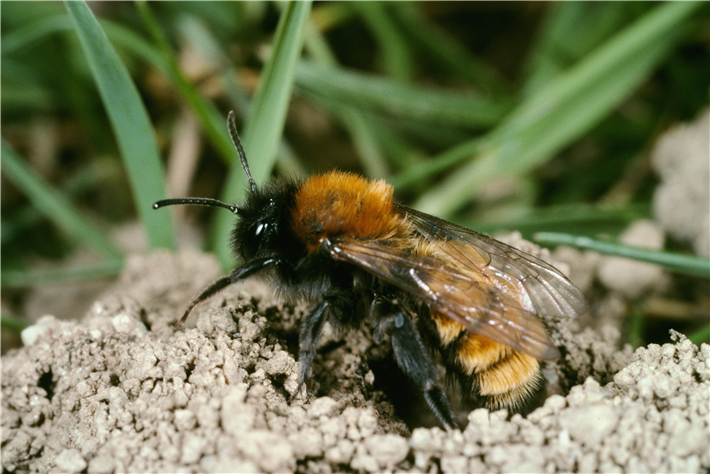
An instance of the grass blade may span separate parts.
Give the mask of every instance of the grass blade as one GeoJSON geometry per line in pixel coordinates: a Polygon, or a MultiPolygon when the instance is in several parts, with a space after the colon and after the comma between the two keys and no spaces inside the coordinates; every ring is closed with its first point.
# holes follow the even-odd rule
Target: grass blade
{"type": "Polygon", "coordinates": [[[629,2],[559,2],[551,5],[541,30],[541,35],[534,45],[528,57],[528,73],[523,90],[525,96],[531,95],[540,86],[544,86],[590,52],[622,27],[630,8],[629,2]]]}
{"type": "MultiPolygon", "coordinates": [[[[109,164],[105,162],[96,162],[81,170],[67,180],[61,187],[58,192],[63,194],[69,199],[75,198],[79,194],[85,193],[88,190],[101,185],[106,182],[111,175],[117,175],[122,172],[117,166],[112,166],[113,162],[109,164]]],[[[3,221],[0,231],[0,244],[4,245],[8,243],[22,231],[36,225],[42,218],[42,214],[34,205],[28,205],[14,213],[8,219],[3,221]]]]}
{"type": "Polygon", "coordinates": [[[688,335],[688,339],[696,345],[700,345],[701,343],[710,341],[710,323],[704,327],[698,330],[689,336],[688,335]]]}
{"type": "Polygon", "coordinates": [[[93,281],[98,279],[114,277],[122,271],[124,265],[123,261],[116,259],[113,259],[98,263],[74,267],[64,267],[55,269],[43,270],[19,271],[10,270],[2,272],[2,288],[22,288],[46,284],[69,283],[76,282],[93,281]]]}
{"type": "Polygon", "coordinates": [[[12,54],[21,49],[43,38],[48,35],[68,30],[72,28],[71,19],[65,15],[56,15],[49,17],[40,19],[25,27],[16,30],[3,36],[2,41],[1,49],[3,57],[12,54]]]}
{"type": "Polygon", "coordinates": [[[135,203],[147,234],[149,244],[151,248],[174,248],[174,243],[171,222],[169,213],[152,213],[152,203],[165,197],[164,180],[164,172],[153,129],[146,110],[125,66],[110,43],[101,27],[86,3],[82,1],[67,1],[65,5],[71,17],[95,79],[104,105],[110,119],[129,178],[135,203]]]}
{"type": "MultiPolygon", "coordinates": [[[[507,173],[522,174],[541,164],[594,126],[643,81],[677,40],[682,30],[681,23],[702,6],[701,2],[673,2],[662,4],[604,44],[519,106],[505,122],[486,136],[476,159],[422,196],[413,206],[425,212],[447,217],[459,209],[488,182],[507,173]]],[[[454,157],[460,162],[472,157],[462,153],[454,157]]],[[[464,151],[465,144],[456,148],[464,151]]]]}
{"type": "Polygon", "coordinates": [[[204,98],[197,89],[187,78],[181,70],[166,37],[160,28],[147,2],[140,1],[136,4],[143,20],[151,34],[158,49],[162,55],[165,68],[164,72],[193,111],[211,143],[227,163],[231,163],[234,157],[234,150],[222,116],[214,104],[204,98]]]}
{"type": "MultiPolygon", "coordinates": [[[[331,103],[329,108],[340,120],[341,124],[349,133],[360,158],[366,176],[379,179],[385,177],[388,173],[388,168],[383,155],[378,145],[374,132],[374,126],[354,107],[331,103]]],[[[318,64],[334,68],[338,67],[337,59],[325,40],[315,27],[311,20],[307,26],[304,43],[306,51],[318,64]]]]}
{"type": "MultiPolygon", "coordinates": [[[[311,6],[311,2],[290,2],[284,10],[281,16],[272,48],[272,55],[264,71],[247,119],[241,134],[244,150],[250,161],[251,173],[257,183],[261,183],[266,180],[274,164],[284,125],[293,86],[296,66],[301,54],[305,29],[311,6]]],[[[234,262],[227,239],[235,217],[228,213],[218,213],[212,235],[212,240],[215,251],[224,268],[229,268],[234,262]]],[[[247,181],[238,159],[234,160],[222,197],[224,202],[233,202],[242,197],[247,181]]]]}
{"type": "Polygon", "coordinates": [[[387,8],[387,4],[379,1],[359,1],[346,4],[358,13],[369,29],[377,44],[377,48],[382,56],[382,63],[387,75],[402,81],[408,82],[412,79],[414,67],[414,55],[409,44],[395,25],[387,8]]]}
{"type": "Polygon", "coordinates": [[[470,94],[454,93],[438,89],[404,84],[387,78],[350,71],[343,68],[324,67],[304,60],[298,67],[296,79],[298,86],[313,96],[338,102],[357,108],[433,124],[479,128],[493,125],[499,122],[511,108],[510,101],[492,100],[470,94]]]}
{"type": "Polygon", "coordinates": [[[2,315],[0,318],[0,329],[5,330],[19,334],[24,329],[32,325],[32,322],[25,319],[10,315],[2,315]]]}
{"type": "Polygon", "coordinates": [[[2,171],[32,202],[36,208],[70,236],[95,248],[111,258],[122,258],[122,253],[105,237],[103,232],[82,215],[71,203],[64,194],[49,185],[3,140],[2,145],[2,171]]]}
{"type": "Polygon", "coordinates": [[[446,31],[428,20],[419,12],[421,4],[406,2],[391,2],[386,5],[391,9],[397,21],[409,37],[433,60],[480,88],[497,96],[503,97],[505,91],[512,90],[512,86],[507,79],[488,64],[473,54],[446,31]]]}
{"type": "Polygon", "coordinates": [[[664,251],[658,251],[629,246],[615,243],[602,241],[583,236],[575,236],[561,233],[542,232],[534,234],[533,239],[536,243],[569,245],[578,248],[593,250],[603,254],[619,256],[660,265],[673,272],[710,279],[710,259],[664,251]]]}
{"type": "Polygon", "coordinates": [[[513,214],[499,218],[493,218],[479,217],[474,220],[463,219],[460,224],[484,233],[493,232],[503,229],[514,229],[521,232],[524,236],[543,231],[554,232],[562,232],[571,234],[594,235],[602,233],[616,235],[633,221],[644,218],[651,218],[651,208],[647,203],[616,205],[592,205],[584,203],[569,203],[544,207],[522,208],[513,214]]]}

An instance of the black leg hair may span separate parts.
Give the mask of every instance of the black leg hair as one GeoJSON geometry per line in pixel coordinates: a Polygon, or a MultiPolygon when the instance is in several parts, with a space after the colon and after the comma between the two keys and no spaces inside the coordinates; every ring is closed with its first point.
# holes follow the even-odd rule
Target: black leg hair
{"type": "Polygon", "coordinates": [[[333,303],[327,298],[322,300],[319,304],[315,306],[302,322],[299,338],[299,356],[300,370],[298,380],[298,387],[293,393],[291,397],[292,398],[299,394],[304,383],[311,375],[311,365],[316,353],[317,345],[322,332],[323,326],[327,318],[327,310],[333,303]]]}
{"type": "Polygon", "coordinates": [[[278,264],[279,260],[275,258],[260,258],[248,262],[241,266],[236,268],[228,275],[219,279],[203,290],[199,295],[192,299],[180,321],[178,321],[177,326],[183,326],[191,311],[196,305],[212,296],[222,290],[226,287],[243,279],[252,275],[270,265],[278,264]]]}
{"type": "Polygon", "coordinates": [[[372,310],[381,314],[385,306],[391,314],[380,318],[373,318],[380,323],[376,329],[376,337],[386,333],[390,334],[392,345],[396,360],[400,368],[423,392],[425,399],[432,410],[445,427],[454,429],[458,428],[452,408],[447,396],[439,384],[439,377],[434,363],[423,342],[421,337],[412,320],[396,300],[391,302],[386,302],[379,300],[373,303],[372,310]]]}

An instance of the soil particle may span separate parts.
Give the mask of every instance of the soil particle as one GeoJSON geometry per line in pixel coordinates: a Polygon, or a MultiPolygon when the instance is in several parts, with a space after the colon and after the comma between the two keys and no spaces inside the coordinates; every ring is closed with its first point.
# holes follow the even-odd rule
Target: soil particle
{"type": "Polygon", "coordinates": [[[678,333],[676,343],[641,347],[632,355],[630,348],[617,349],[618,330],[574,332],[568,322],[548,322],[564,357],[545,368],[548,398],[526,416],[478,409],[469,413],[464,431],[413,426],[412,432],[397,416],[391,401],[378,387],[378,372],[369,369],[373,359],[390,357],[388,348],[373,344],[369,329],[325,336],[316,357],[309,389],[296,392],[298,322],[305,309],[274,301],[264,285],[255,280],[228,289],[197,307],[184,329],[174,328],[189,298],[220,274],[212,258],[188,252],[177,254],[160,253],[144,258],[132,258],[119,283],[96,303],[80,322],[62,321],[47,315],[25,337],[25,346],[2,357],[2,464],[5,471],[114,473],[119,472],[415,472],[552,472],[556,471],[661,472],[700,472],[709,470],[710,345],[697,347],[678,333]]]}
{"type": "Polygon", "coordinates": [[[82,472],[88,465],[78,449],[72,449],[64,449],[55,459],[55,464],[57,469],[62,472],[73,473],[82,472]]]}
{"type": "Polygon", "coordinates": [[[710,186],[710,135],[707,131],[710,127],[710,110],[706,109],[691,123],[679,125],[665,132],[655,145],[651,155],[652,164],[661,179],[654,196],[654,214],[661,227],[670,235],[679,240],[691,243],[695,252],[703,256],[710,256],[710,186]]]}

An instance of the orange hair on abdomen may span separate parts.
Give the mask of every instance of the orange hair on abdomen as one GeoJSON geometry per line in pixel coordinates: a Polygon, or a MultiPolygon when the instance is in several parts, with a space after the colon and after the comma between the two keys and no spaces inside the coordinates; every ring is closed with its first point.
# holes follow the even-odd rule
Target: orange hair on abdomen
{"type": "Polygon", "coordinates": [[[403,220],[393,209],[393,188],[383,180],[371,181],[354,174],[338,171],[332,171],[314,176],[304,182],[296,193],[291,225],[296,236],[304,243],[311,252],[318,248],[323,238],[344,235],[363,240],[383,240],[390,239],[396,235],[403,220]]]}

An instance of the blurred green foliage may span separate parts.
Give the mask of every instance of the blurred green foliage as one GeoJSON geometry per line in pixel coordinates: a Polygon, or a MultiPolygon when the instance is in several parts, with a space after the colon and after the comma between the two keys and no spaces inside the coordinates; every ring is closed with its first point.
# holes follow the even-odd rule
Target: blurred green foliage
{"type": "MultiPolygon", "coordinates": [[[[657,181],[648,165],[648,151],[659,133],[675,123],[694,118],[709,99],[708,5],[701,2],[563,2],[555,3],[421,2],[337,2],[295,6],[266,2],[193,2],[95,2],[68,6],[54,2],[3,2],[1,6],[3,155],[2,234],[3,286],[25,286],[33,282],[95,277],[120,271],[112,230],[138,217],[152,246],[169,246],[176,237],[167,213],[146,211],[146,202],[161,197],[167,180],[159,156],[169,156],[181,116],[194,116],[202,140],[196,145],[199,158],[186,178],[190,195],[238,200],[246,188],[226,131],[226,112],[235,109],[255,178],[263,182],[272,170],[301,175],[337,167],[388,180],[396,186],[399,200],[485,232],[519,229],[528,237],[539,231],[563,231],[586,236],[615,235],[631,221],[650,216],[652,192],[657,181]],[[63,268],[61,259],[84,248],[99,249],[98,260],[86,268],[63,268]],[[54,260],[56,267],[44,275],[35,268],[37,261],[54,260]],[[14,169],[33,168],[29,182],[12,174],[14,169]],[[110,71],[122,69],[120,82],[110,71]]],[[[192,209],[189,215],[201,217],[213,239],[205,239],[226,267],[233,264],[225,246],[231,215],[209,220],[212,210],[192,209]]]]}

